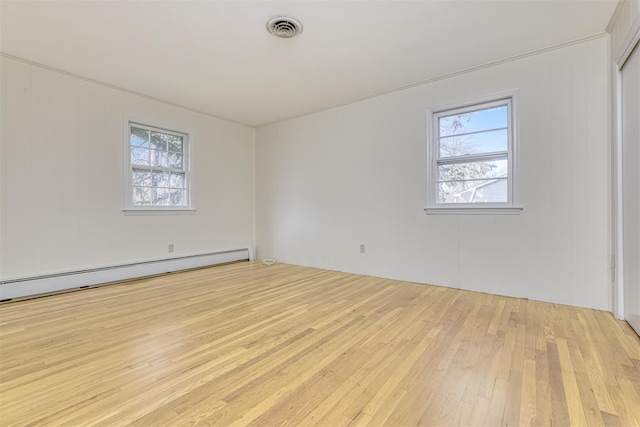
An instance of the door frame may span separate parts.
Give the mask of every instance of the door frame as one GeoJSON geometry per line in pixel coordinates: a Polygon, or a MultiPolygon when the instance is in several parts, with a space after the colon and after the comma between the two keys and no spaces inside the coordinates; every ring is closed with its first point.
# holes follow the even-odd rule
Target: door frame
{"type": "MultiPolygon", "coordinates": [[[[622,205],[622,85],[622,71],[625,64],[640,42],[640,17],[633,24],[626,38],[614,60],[614,64],[616,68],[614,75],[615,85],[615,134],[613,176],[614,174],[614,203],[613,210],[615,240],[612,266],[614,270],[614,282],[612,300],[612,310],[615,317],[624,321],[624,266],[622,205]]],[[[640,50],[636,54],[640,54],[640,50]]]]}

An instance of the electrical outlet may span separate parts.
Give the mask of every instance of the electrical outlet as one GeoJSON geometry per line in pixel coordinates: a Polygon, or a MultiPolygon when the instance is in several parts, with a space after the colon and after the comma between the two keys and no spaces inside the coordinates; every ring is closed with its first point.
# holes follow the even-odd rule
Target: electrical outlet
{"type": "Polygon", "coordinates": [[[365,246],[364,244],[360,244],[360,253],[365,253],[365,246]]]}
{"type": "Polygon", "coordinates": [[[168,247],[168,252],[174,252],[174,244],[169,244],[168,247]]]}

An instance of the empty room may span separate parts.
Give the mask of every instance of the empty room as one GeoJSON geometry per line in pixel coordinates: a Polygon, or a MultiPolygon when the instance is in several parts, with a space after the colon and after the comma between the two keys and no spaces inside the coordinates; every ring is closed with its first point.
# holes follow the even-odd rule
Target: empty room
{"type": "Polygon", "coordinates": [[[640,0],[210,1],[0,1],[0,426],[530,426],[640,426],[640,0]]]}

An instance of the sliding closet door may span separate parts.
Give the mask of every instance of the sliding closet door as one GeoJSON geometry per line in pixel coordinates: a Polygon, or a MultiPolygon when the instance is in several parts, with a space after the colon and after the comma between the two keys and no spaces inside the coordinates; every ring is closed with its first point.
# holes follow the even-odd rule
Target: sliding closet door
{"type": "Polygon", "coordinates": [[[622,221],[624,302],[625,318],[634,329],[640,334],[640,172],[640,48],[638,44],[622,68],[622,221]]]}

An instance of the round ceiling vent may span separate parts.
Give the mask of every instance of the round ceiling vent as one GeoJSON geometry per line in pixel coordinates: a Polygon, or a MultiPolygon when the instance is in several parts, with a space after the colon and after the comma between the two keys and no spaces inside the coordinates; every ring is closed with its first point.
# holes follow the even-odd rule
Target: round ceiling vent
{"type": "Polygon", "coordinates": [[[303,31],[303,27],[301,23],[297,20],[293,18],[282,16],[277,17],[273,18],[267,22],[267,30],[272,34],[278,37],[285,38],[291,38],[295,36],[303,31]]]}

